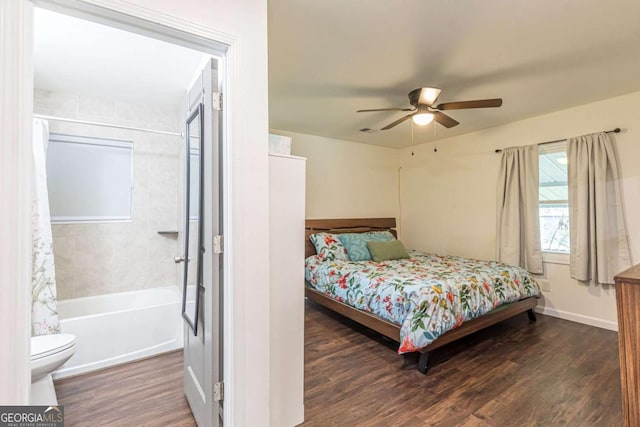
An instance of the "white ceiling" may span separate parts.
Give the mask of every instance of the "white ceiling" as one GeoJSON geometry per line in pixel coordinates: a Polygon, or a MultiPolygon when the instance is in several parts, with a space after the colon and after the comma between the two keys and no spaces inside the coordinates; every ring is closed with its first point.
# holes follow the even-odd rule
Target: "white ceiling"
{"type": "Polygon", "coordinates": [[[203,53],[147,37],[91,22],[36,8],[35,15],[34,60],[35,86],[41,89],[106,97],[131,103],[151,105],[163,109],[176,108],[183,99],[185,92],[203,61],[203,53]]]}
{"type": "Polygon", "coordinates": [[[448,112],[462,124],[452,129],[430,125],[416,133],[417,142],[449,137],[634,91],[640,90],[640,1],[634,0],[401,0],[269,0],[269,58],[270,124],[272,128],[393,147],[411,146],[411,120],[390,130],[371,134],[359,132],[364,127],[378,129],[400,117],[403,112],[355,113],[357,109],[409,106],[407,93],[414,88],[429,86],[443,89],[439,102],[503,97],[503,108],[448,112]]]}

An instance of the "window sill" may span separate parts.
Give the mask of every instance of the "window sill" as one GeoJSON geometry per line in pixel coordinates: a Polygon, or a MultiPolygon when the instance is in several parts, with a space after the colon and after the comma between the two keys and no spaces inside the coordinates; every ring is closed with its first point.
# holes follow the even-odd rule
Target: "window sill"
{"type": "Polygon", "coordinates": [[[546,252],[542,252],[543,263],[555,264],[566,265],[570,265],[570,256],[568,253],[554,252],[546,252]]]}

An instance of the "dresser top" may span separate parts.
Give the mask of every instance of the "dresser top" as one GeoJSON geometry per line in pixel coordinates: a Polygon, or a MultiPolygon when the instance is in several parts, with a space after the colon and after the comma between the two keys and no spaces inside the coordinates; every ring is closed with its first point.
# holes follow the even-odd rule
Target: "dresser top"
{"type": "Polygon", "coordinates": [[[616,283],[621,282],[632,284],[636,284],[640,285],[640,264],[638,264],[622,272],[617,274],[614,278],[616,283]]]}

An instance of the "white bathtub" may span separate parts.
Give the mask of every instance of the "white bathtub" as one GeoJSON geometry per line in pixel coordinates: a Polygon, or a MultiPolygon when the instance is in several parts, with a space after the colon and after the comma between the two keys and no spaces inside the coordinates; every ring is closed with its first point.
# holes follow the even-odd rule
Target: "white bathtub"
{"type": "Polygon", "coordinates": [[[62,332],[74,334],[76,338],[76,353],[69,361],[53,374],[54,379],[75,375],[173,350],[183,347],[183,324],[181,316],[181,294],[177,287],[170,286],[91,297],[87,297],[58,301],[58,309],[62,332]]]}

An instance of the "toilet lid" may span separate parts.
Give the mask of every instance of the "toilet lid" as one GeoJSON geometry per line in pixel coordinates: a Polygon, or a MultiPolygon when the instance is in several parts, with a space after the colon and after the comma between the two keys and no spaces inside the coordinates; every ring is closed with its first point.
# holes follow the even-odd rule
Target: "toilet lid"
{"type": "Polygon", "coordinates": [[[32,360],[48,356],[62,351],[75,345],[75,336],[71,334],[51,334],[49,335],[45,335],[33,337],[31,339],[31,360],[32,360]]]}

